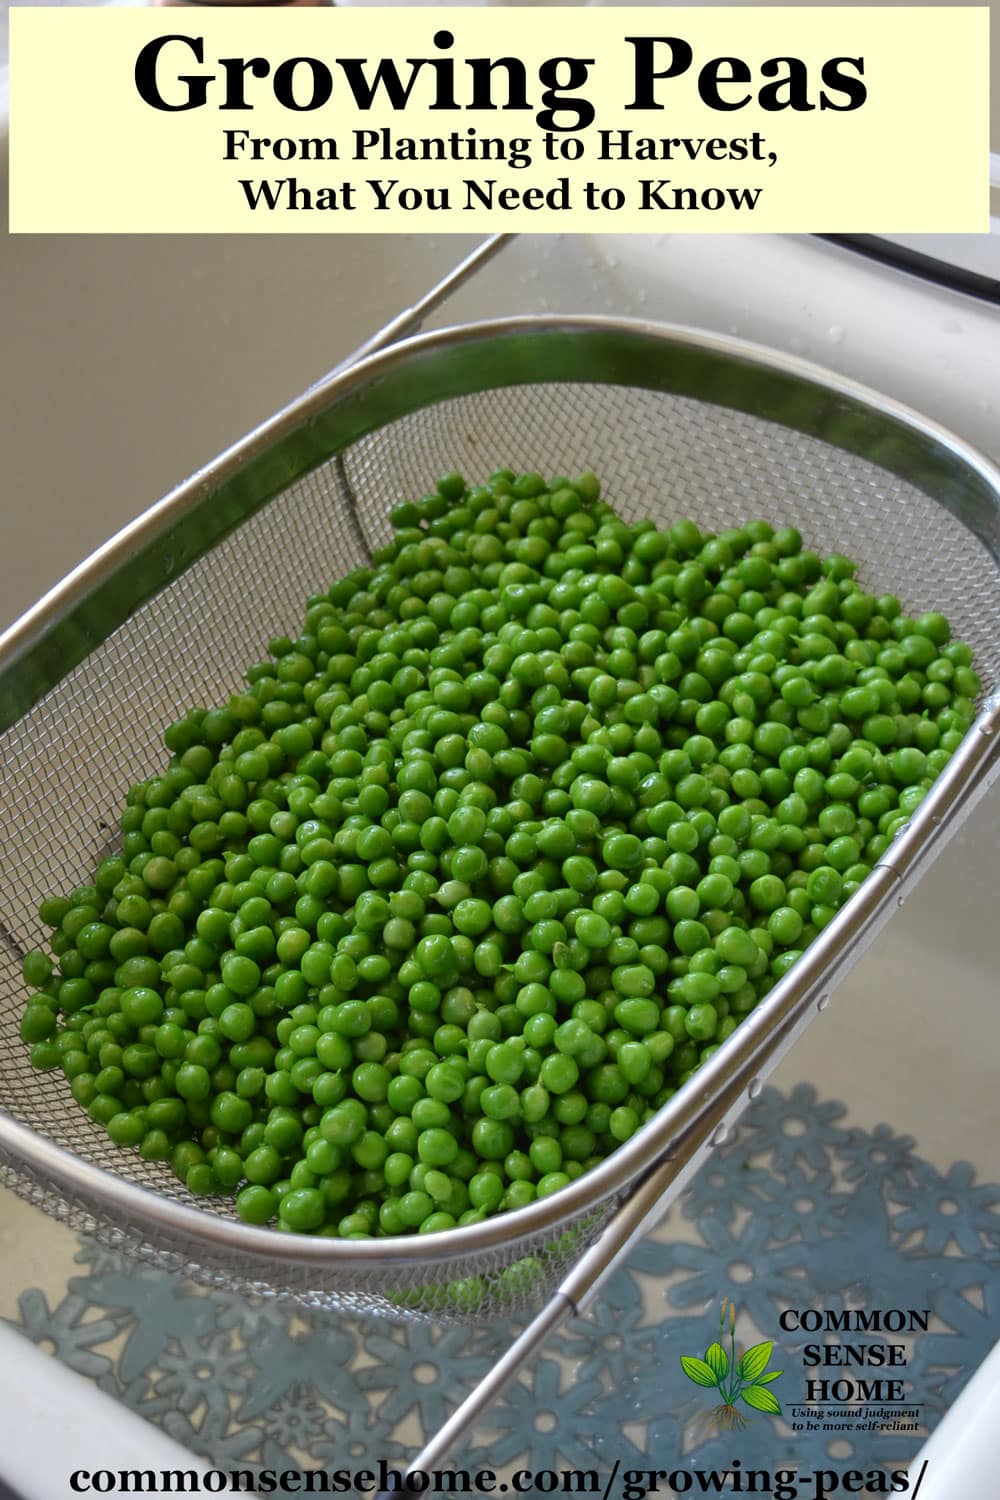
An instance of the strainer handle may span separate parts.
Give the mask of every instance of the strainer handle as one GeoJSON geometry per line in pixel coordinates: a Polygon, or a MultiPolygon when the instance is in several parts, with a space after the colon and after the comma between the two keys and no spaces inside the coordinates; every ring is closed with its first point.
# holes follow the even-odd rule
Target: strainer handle
{"type": "MultiPolygon", "coordinates": [[[[613,1214],[593,1245],[581,1256],[549,1300],[504,1354],[407,1466],[405,1474],[433,1471],[565,1318],[584,1311],[602,1284],[657,1221],[702,1164],[713,1143],[725,1140],[729,1122],[742,1110],[755,1071],[753,1058],[735,1072],[699,1113],[697,1121],[675,1141],[669,1153],[650,1169],[619,1209],[613,1214]]],[[[771,1034],[775,1051],[790,1042],[798,1024],[794,1018],[771,1034]]],[[[376,1500],[391,1500],[400,1490],[383,1490],[376,1500]]]]}
{"type": "Polygon", "coordinates": [[[425,319],[517,237],[514,233],[497,233],[485,239],[411,306],[402,310],[380,329],[307,389],[307,394],[344,372],[361,360],[386,348],[405,336],[419,331],[425,319]]]}
{"type": "MultiPolygon", "coordinates": [[[[433,1471],[551,1335],[568,1316],[582,1312],[598,1289],[655,1219],[659,1218],[669,1201],[698,1166],[698,1142],[684,1161],[672,1155],[651,1170],[607,1223],[598,1239],[573,1268],[549,1300],[497,1362],[407,1466],[404,1475],[433,1471]]],[[[391,1500],[407,1490],[384,1489],[376,1500],[391,1500]]]]}

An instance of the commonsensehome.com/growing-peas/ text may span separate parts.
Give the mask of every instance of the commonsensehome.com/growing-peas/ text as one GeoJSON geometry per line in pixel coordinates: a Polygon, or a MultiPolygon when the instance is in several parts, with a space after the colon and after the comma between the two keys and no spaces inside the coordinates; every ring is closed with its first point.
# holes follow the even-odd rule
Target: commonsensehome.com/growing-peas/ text
{"type": "Polygon", "coordinates": [[[77,1469],[68,1478],[72,1494],[107,1495],[245,1494],[253,1496],[304,1494],[381,1494],[450,1496],[463,1495],[598,1495],[603,1500],[645,1500],[646,1496],[753,1495],[777,1500],[830,1500],[836,1496],[904,1495],[916,1500],[927,1468],[926,1461],[912,1469],[805,1470],[749,1468],[736,1458],[726,1469],[668,1468],[626,1468],[618,1460],[607,1474],[594,1469],[519,1470],[503,1478],[491,1469],[416,1471],[408,1475],[381,1460],[375,1468],[287,1470],[143,1470],[77,1469]]]}

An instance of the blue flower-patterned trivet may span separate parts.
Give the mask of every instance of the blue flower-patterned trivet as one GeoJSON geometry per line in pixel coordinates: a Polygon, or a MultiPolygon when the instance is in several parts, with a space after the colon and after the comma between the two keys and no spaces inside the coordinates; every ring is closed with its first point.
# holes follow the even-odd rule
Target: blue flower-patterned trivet
{"type": "MultiPolygon", "coordinates": [[[[482,1422],[455,1463],[497,1469],[519,1460],[532,1469],[692,1464],[722,1468],[733,1459],[734,1437],[704,1421],[707,1394],[685,1375],[679,1356],[699,1353],[714,1338],[723,1299],[737,1307],[741,1341],[774,1340],[783,1415],[754,1417],[737,1441],[742,1463],[821,1468],[834,1460],[862,1467],[907,1463],[994,1343],[1000,1323],[1000,1187],[977,1183],[971,1166],[960,1162],[944,1172],[916,1155],[914,1141],[882,1124],[871,1132],[844,1126],[845,1107],[800,1084],[789,1096],[768,1088],[659,1228],[608,1283],[589,1315],[566,1324],[482,1422]],[[880,1308],[925,1310],[927,1327],[906,1335],[906,1399],[920,1411],[915,1431],[862,1423],[833,1437],[829,1430],[798,1430],[788,1417],[811,1375],[856,1376],[857,1371],[807,1369],[806,1349],[832,1336],[787,1326],[787,1310],[870,1310],[880,1308]]],[[[22,1292],[16,1326],[34,1341],[51,1343],[57,1357],[218,1467],[280,1469],[404,1462],[493,1364],[512,1337],[510,1325],[469,1328],[348,1318],[206,1289],[83,1241],[76,1260],[86,1267],[53,1307],[38,1288],[22,1292]]],[[[859,1347],[893,1335],[863,1331],[833,1336],[859,1347]]]]}

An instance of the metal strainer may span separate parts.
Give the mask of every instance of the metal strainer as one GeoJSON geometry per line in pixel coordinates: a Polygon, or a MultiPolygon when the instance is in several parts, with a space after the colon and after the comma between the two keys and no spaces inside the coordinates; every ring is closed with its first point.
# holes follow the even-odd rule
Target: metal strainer
{"type": "Polygon", "coordinates": [[[35,913],[42,895],[86,880],[113,844],[116,812],[130,783],[163,767],[162,726],[192,703],[222,701],[239,687],[243,668],[277,630],[297,631],[305,596],[361,562],[387,537],[390,505],[426,491],[440,472],[455,468],[476,479],[501,464],[551,473],[593,468],[622,516],[668,522],[684,515],[716,530],[756,516],[799,527],[810,546],[859,558],[863,585],[897,593],[908,610],[940,609],[975,650],[979,673],[994,683],[1000,674],[1000,473],[964,444],[898,405],[804,363],[719,336],[607,318],[527,319],[469,326],[408,340],[324,382],[127,528],[0,640],[0,1179],[43,1208],[104,1242],[213,1282],[320,1306],[484,1319],[550,1300],[517,1358],[570,1306],[577,1306],[696,1167],[900,900],[902,891],[997,773],[1000,698],[991,697],[940,781],[854,898],[728,1042],[638,1135],[599,1167],[551,1197],[478,1225],[405,1239],[342,1241],[288,1236],[238,1223],[227,1204],[193,1199],[166,1168],[115,1148],[74,1102],[60,1074],[32,1072],[17,1030],[23,995],[19,955],[43,938],[35,913]]]}

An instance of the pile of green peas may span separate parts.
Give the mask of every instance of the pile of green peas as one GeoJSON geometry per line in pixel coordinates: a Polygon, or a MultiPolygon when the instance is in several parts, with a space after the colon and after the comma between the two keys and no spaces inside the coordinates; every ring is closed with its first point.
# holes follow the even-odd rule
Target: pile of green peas
{"type": "Polygon", "coordinates": [[[371,562],[308,600],[302,634],[275,639],[226,706],[193,710],[166,730],[167,768],[130,790],[121,819],[121,853],[102,862],[91,885],[41,903],[51,947],[23,960],[30,996],[20,1029],[36,1068],[62,1070],[75,1100],[116,1144],[170,1168],[193,1195],[231,1194],[244,1222],[336,1237],[395,1235],[463,1226],[558,1191],[628,1140],[732,1033],[869,874],[969,729],[980,684],[969,652],[937,612],[908,618],[895,597],[867,594],[848,559],[807,551],[797,530],[756,521],[714,535],[691,522],[626,524],[601,498],[594,474],[550,480],[502,469],[480,486],[448,473],[430,494],[393,510],[394,539],[371,562]]]}

